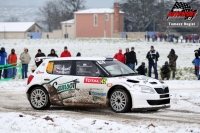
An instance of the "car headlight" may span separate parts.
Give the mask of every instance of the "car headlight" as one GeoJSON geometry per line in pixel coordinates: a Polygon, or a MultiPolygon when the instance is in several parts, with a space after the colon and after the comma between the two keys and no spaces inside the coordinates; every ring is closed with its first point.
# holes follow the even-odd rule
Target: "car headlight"
{"type": "Polygon", "coordinates": [[[155,92],[151,87],[145,86],[140,85],[141,91],[141,92],[145,93],[149,93],[154,94],[155,92]]]}

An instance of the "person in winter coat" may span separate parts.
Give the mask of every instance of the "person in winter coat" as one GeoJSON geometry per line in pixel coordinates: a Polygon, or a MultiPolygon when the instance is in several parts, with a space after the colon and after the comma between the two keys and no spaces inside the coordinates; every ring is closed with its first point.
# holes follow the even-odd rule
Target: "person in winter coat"
{"type": "Polygon", "coordinates": [[[193,52],[197,52],[199,57],[200,55],[200,48],[196,50],[193,52]]]}
{"type": "Polygon", "coordinates": [[[61,54],[60,57],[71,57],[71,54],[68,50],[66,45],[64,48],[64,50],[61,54]]]}
{"type": "Polygon", "coordinates": [[[5,65],[7,64],[7,54],[4,47],[2,47],[0,51],[0,78],[1,80],[2,73],[3,71],[3,77],[6,78],[7,78],[7,70],[5,65]]]}
{"type": "Polygon", "coordinates": [[[122,49],[119,49],[119,52],[114,55],[114,58],[123,63],[125,62],[125,58],[123,53],[122,55],[122,49]]]}
{"type": "Polygon", "coordinates": [[[79,57],[81,56],[81,53],[79,51],[76,56],[79,57]]]}
{"type": "Polygon", "coordinates": [[[146,76],[147,70],[146,66],[145,68],[145,63],[143,61],[142,64],[135,70],[137,70],[139,75],[143,75],[146,76]]]}
{"type": "Polygon", "coordinates": [[[24,52],[20,55],[20,59],[22,64],[22,79],[27,78],[28,66],[28,65],[30,62],[31,58],[28,52],[28,49],[26,48],[24,48],[24,52]]]}
{"type": "Polygon", "coordinates": [[[135,71],[135,66],[137,65],[137,61],[136,54],[134,51],[134,47],[132,47],[131,50],[132,51],[128,53],[128,64],[129,62],[128,66],[134,71],[135,71]]]}
{"type": "Polygon", "coordinates": [[[8,65],[9,63],[12,67],[10,69],[10,77],[13,78],[15,77],[16,71],[17,59],[17,55],[15,53],[15,49],[13,48],[12,47],[11,52],[8,57],[8,65]]]}
{"type": "Polygon", "coordinates": [[[129,61],[128,63],[128,58],[129,48],[124,49],[126,50],[126,53],[124,53],[125,61],[125,63],[128,67],[129,61]]]}
{"type": "Polygon", "coordinates": [[[148,66],[149,65],[148,67],[149,71],[148,72],[148,76],[151,77],[151,71],[152,67],[153,67],[155,75],[155,79],[158,79],[157,64],[158,59],[159,57],[159,53],[155,50],[153,46],[151,46],[151,50],[147,53],[146,58],[147,58],[149,62],[148,66]]]}
{"type": "Polygon", "coordinates": [[[176,61],[178,57],[175,53],[175,51],[176,50],[172,49],[171,50],[168,56],[167,56],[169,59],[169,66],[172,72],[172,78],[174,79],[175,78],[176,66],[176,61]]]}
{"type": "Polygon", "coordinates": [[[162,66],[161,71],[161,77],[163,81],[165,79],[166,77],[168,81],[170,77],[170,71],[171,71],[167,61],[166,60],[165,65],[162,66]]]}
{"type": "Polygon", "coordinates": [[[49,56],[47,57],[58,57],[58,56],[53,48],[52,50],[51,48],[51,53],[47,55],[49,56]]]}
{"type": "Polygon", "coordinates": [[[191,62],[194,64],[195,68],[195,74],[197,77],[199,81],[200,79],[200,60],[199,56],[197,52],[195,52],[195,59],[191,62]]]}
{"type": "Polygon", "coordinates": [[[39,66],[43,61],[44,60],[37,61],[37,57],[45,57],[47,56],[43,53],[42,53],[41,49],[38,49],[38,52],[35,56],[35,63],[38,68],[39,66]]]}

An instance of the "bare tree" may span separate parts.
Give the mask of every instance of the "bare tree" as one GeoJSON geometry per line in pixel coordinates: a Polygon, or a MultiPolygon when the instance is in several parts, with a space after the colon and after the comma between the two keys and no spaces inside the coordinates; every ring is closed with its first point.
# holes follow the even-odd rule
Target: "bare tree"
{"type": "Polygon", "coordinates": [[[8,19],[2,20],[5,22],[19,22],[20,20],[16,17],[11,17],[8,19]]]}
{"type": "Polygon", "coordinates": [[[43,7],[39,8],[39,14],[40,18],[36,21],[42,22],[45,26],[46,25],[48,31],[51,31],[55,29],[60,29],[61,27],[60,22],[63,21],[65,21],[74,18],[73,14],[76,10],[77,11],[81,9],[84,9],[84,6],[85,0],[50,0],[52,1],[48,1],[43,7]]]}

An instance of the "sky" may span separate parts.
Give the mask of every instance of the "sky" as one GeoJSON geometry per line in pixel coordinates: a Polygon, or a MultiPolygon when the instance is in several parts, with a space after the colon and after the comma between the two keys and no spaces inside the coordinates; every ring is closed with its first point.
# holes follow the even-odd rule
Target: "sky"
{"type": "Polygon", "coordinates": [[[112,8],[113,7],[113,3],[117,1],[118,0],[86,0],[86,7],[91,8],[104,8],[102,7],[107,8],[112,8]]]}

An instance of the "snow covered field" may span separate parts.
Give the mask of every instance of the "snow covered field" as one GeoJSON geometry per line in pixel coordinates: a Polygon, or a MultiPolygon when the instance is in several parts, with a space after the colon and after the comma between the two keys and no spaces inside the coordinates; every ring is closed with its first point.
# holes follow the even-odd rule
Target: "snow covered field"
{"type": "Polygon", "coordinates": [[[176,75],[182,77],[178,80],[164,81],[169,85],[171,98],[171,108],[160,110],[157,112],[131,112],[123,114],[115,114],[110,109],[92,108],[61,108],[53,107],[49,110],[45,111],[37,111],[33,109],[28,102],[25,95],[26,85],[26,80],[18,79],[6,82],[0,82],[0,133],[6,133],[10,132],[15,133],[28,133],[26,132],[35,133],[45,133],[43,132],[52,133],[75,133],[83,132],[92,133],[102,133],[109,132],[116,133],[127,132],[144,133],[148,132],[153,133],[176,133],[174,132],[183,133],[200,133],[200,83],[192,73],[193,64],[191,63],[194,57],[194,50],[199,48],[200,44],[186,43],[182,43],[154,42],[156,43],[148,42],[138,42],[134,40],[106,39],[92,39],[58,40],[54,39],[50,40],[0,40],[0,47],[5,47],[6,51],[10,53],[11,48],[15,48],[18,58],[23,51],[24,47],[28,48],[32,58],[29,68],[30,68],[35,64],[33,59],[39,48],[47,55],[53,47],[59,56],[63,49],[66,45],[74,57],[77,52],[81,52],[82,56],[112,56],[117,53],[119,48],[123,48],[123,53],[126,47],[135,47],[139,64],[143,61],[147,63],[146,55],[152,44],[160,54],[158,65],[160,68],[164,62],[168,61],[167,56],[172,47],[174,49],[179,57],[177,63],[180,72],[176,75]]]}
{"type": "Polygon", "coordinates": [[[180,43],[158,42],[144,42],[146,41],[137,42],[137,40],[129,39],[131,40],[113,39],[74,39],[76,40],[70,39],[59,39],[29,40],[26,39],[22,40],[0,40],[0,47],[5,47],[7,52],[10,54],[11,48],[15,48],[16,52],[19,57],[25,47],[27,47],[32,58],[29,69],[34,65],[34,58],[36,54],[38,49],[40,49],[47,55],[49,54],[51,49],[54,48],[59,56],[64,49],[64,46],[67,46],[73,57],[79,52],[81,52],[82,56],[88,57],[89,56],[106,56],[113,57],[117,53],[119,48],[122,48],[124,53],[126,48],[135,47],[135,52],[137,53],[138,65],[137,67],[143,62],[145,62],[147,66],[148,60],[146,59],[146,55],[152,45],[153,45],[155,49],[159,52],[160,56],[158,63],[158,69],[163,65],[165,61],[169,61],[167,57],[171,49],[173,48],[178,56],[177,65],[177,79],[186,80],[196,80],[196,77],[194,76],[192,60],[194,59],[194,50],[200,47],[200,43],[180,43]]]}

